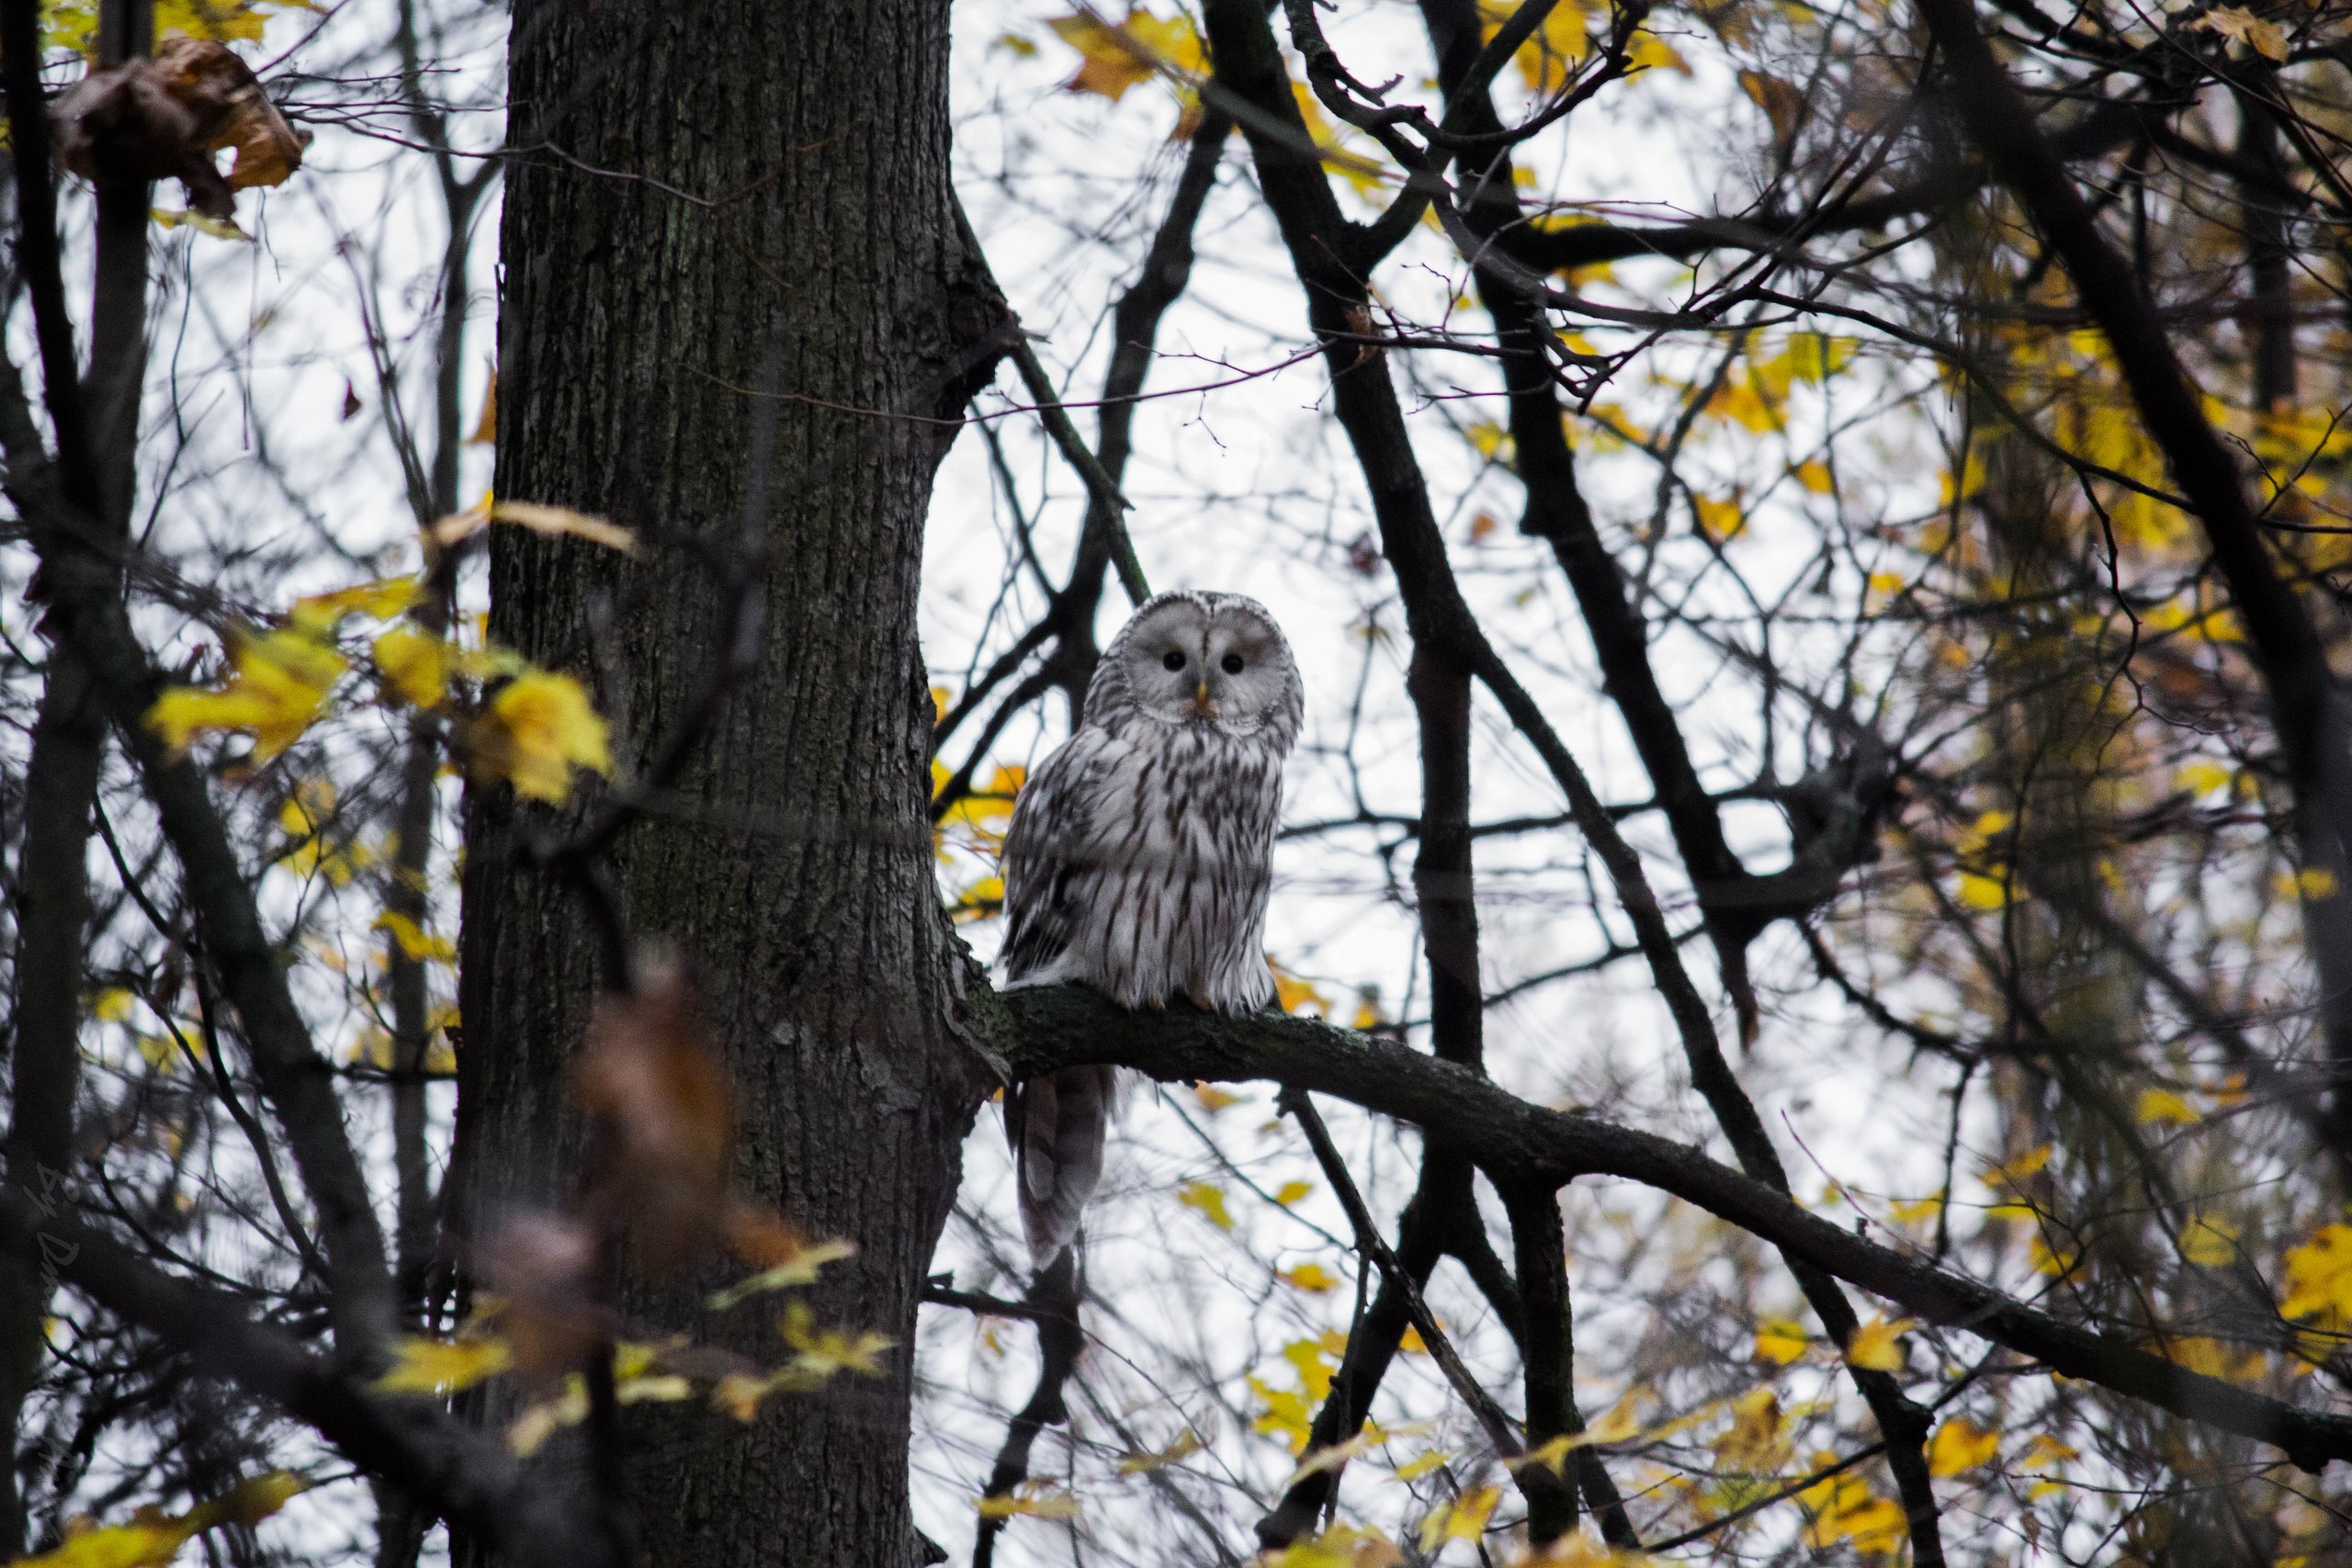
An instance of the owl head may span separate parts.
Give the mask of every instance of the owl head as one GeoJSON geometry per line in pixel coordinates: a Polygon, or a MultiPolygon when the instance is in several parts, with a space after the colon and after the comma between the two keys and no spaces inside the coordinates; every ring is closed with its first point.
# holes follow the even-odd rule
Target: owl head
{"type": "Polygon", "coordinates": [[[1285,752],[1295,739],[1304,714],[1300,679],[1286,640],[1263,605],[1236,593],[1177,592],[1159,594],[1140,607],[1107,647],[1088,691],[1084,721],[1103,728],[1135,716],[1167,726],[1206,726],[1231,736],[1251,736],[1285,752]]]}

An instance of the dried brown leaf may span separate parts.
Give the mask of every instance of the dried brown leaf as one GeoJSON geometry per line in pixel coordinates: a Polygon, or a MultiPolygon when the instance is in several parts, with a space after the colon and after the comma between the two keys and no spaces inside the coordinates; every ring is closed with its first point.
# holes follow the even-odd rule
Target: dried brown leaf
{"type": "Polygon", "coordinates": [[[571,1093],[590,1129],[584,1209],[592,1222],[630,1240],[639,1263],[651,1272],[681,1268],[720,1240],[729,1218],[735,1116],[726,1071],[707,1033],[682,964],[659,955],[641,960],[639,988],[601,1005],[572,1072],[571,1093]]]}
{"type": "Polygon", "coordinates": [[[1765,112],[1772,128],[1776,142],[1784,147],[1792,142],[1807,111],[1804,92],[1786,80],[1762,73],[1744,69],[1738,73],[1738,81],[1749,97],[1765,112]]]}
{"type": "Polygon", "coordinates": [[[64,167],[89,179],[180,179],[192,210],[216,220],[233,222],[235,189],[280,184],[299,167],[306,141],[288,125],[243,60],[220,43],[175,36],[153,56],[92,72],[60,97],[52,111],[58,129],[58,158],[64,167]],[[225,147],[236,154],[225,177],[217,166],[214,154],[225,147]]]}

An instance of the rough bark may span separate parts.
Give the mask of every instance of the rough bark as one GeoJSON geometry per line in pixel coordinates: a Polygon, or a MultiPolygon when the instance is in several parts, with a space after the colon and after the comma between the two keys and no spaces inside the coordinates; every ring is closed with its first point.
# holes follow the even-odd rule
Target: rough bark
{"type": "MultiPolygon", "coordinates": [[[[813,1294],[817,1314],[912,1341],[917,1305],[986,1069],[956,1035],[963,954],[939,910],[925,811],[930,705],[914,629],[923,514],[955,419],[1004,341],[1004,310],[956,231],[948,183],[947,8],[925,4],[712,4],[673,8],[532,1],[516,6],[510,67],[517,148],[504,208],[498,491],[612,515],[669,540],[635,560],[573,541],[502,536],[492,548],[492,637],[594,681],[625,774],[661,743],[718,660],[721,599],[739,588],[725,553],[749,514],[767,536],[763,645],[652,812],[614,841],[612,888],[636,932],[673,942],[688,955],[740,1096],[740,1182],[808,1231],[850,1237],[860,1252],[813,1294]]],[[[887,1376],[815,1401],[778,1402],[751,1428],[686,1407],[624,1413],[645,1558],[651,1562],[910,1564],[921,1555],[907,1507],[910,1369],[902,1350],[887,1376]]],[[[564,1183],[562,1074],[598,984],[598,943],[570,888],[527,867],[526,840],[553,826],[480,788],[468,800],[458,1141],[474,1247],[502,1205],[548,1200],[564,1183]]],[[[769,1314],[705,1314],[693,1291],[630,1288],[629,1317],[778,1359],[769,1314]]]]}

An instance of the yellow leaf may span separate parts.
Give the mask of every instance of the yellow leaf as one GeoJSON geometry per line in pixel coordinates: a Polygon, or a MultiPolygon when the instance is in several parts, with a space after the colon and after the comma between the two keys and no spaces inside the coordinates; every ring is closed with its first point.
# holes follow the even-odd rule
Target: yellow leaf
{"type": "Polygon", "coordinates": [[[1297,1372],[1303,1387],[1311,1397],[1318,1401],[1328,1396],[1340,1358],[1346,1347],[1347,1337],[1334,1329],[1311,1338],[1303,1338],[1290,1342],[1283,1347],[1282,1353],[1297,1372]]]}
{"type": "Polygon", "coordinates": [[[1693,493],[1692,505],[1700,527],[1709,537],[1720,542],[1736,536],[1744,530],[1746,524],[1743,503],[1736,495],[1729,498],[1716,498],[1693,493]]]}
{"type": "Polygon", "coordinates": [[[1989,911],[1996,911],[2006,908],[2020,891],[2014,876],[1997,869],[1990,874],[1963,868],[1960,873],[1956,895],[1957,901],[1965,908],[1989,911]]]}
{"type": "Polygon", "coordinates": [[[2236,777],[2236,770],[2231,765],[2210,760],[2199,759],[2184,764],[2175,773],[2175,784],[2193,795],[2203,795],[2231,785],[2236,777]]]}
{"type": "Polygon", "coordinates": [[[1677,50],[1645,28],[1634,35],[1628,53],[1630,63],[1636,70],[1659,68],[1671,69],[1686,76],[1693,75],[1692,69],[1677,50]]]}
{"type": "Polygon", "coordinates": [[[1487,1485],[1465,1492],[1423,1518],[1418,1541],[1423,1553],[1430,1552],[1444,1542],[1456,1540],[1475,1541],[1479,1539],[1500,1497],[1500,1487],[1487,1485]]]}
{"type": "Polygon", "coordinates": [[[612,769],[605,722],[594,709],[581,685],[568,675],[533,670],[508,682],[491,701],[488,711],[468,728],[470,761],[481,773],[510,779],[518,794],[556,805],[570,795],[571,771],[575,766],[608,774],[612,769]]]}
{"type": "Polygon", "coordinates": [[[1754,434],[1767,434],[1778,428],[1780,420],[1775,403],[1752,378],[1735,378],[1727,380],[1713,392],[1705,405],[1705,412],[1711,416],[1731,420],[1754,434]]]}
{"type": "Polygon", "coordinates": [[[1303,1452],[1310,1435],[1314,1406],[1328,1396],[1347,1337],[1335,1330],[1316,1337],[1299,1339],[1285,1346],[1282,1353],[1296,1373],[1300,1385],[1297,1391],[1279,1389],[1253,1374],[1246,1379],[1250,1390],[1264,1403],[1264,1409],[1252,1420],[1252,1431],[1283,1438],[1294,1455],[1303,1452]]]}
{"type": "Polygon", "coordinates": [[[1560,1433],[1506,1464],[1514,1470],[1532,1466],[1547,1469],[1556,1474],[1565,1474],[1565,1461],[1568,1454],[1589,1445],[1595,1440],[1589,1429],[1582,1433],[1560,1433]]]}
{"type": "Polygon", "coordinates": [[[1154,76],[1162,67],[1195,75],[1204,69],[1207,60],[1191,19],[1181,14],[1167,22],[1136,6],[1119,23],[1109,25],[1086,13],[1047,19],[1047,26],[1066,43],[1079,51],[1082,62],[1077,73],[1064,85],[1067,91],[1095,94],[1117,101],[1133,86],[1154,76]]]}
{"type": "Polygon", "coordinates": [[[576,1373],[568,1379],[565,1390],[559,1397],[534,1404],[521,1413],[507,1429],[506,1440],[509,1450],[520,1458],[529,1459],[561,1427],[577,1425],[587,1417],[589,1403],[584,1382],[576,1373]]]}
{"type": "Polygon", "coordinates": [[[1892,1554],[1898,1551],[1907,1538],[1907,1518],[1902,1507],[1890,1498],[1873,1497],[1816,1519],[1805,1533],[1808,1543],[1821,1548],[1841,1540],[1851,1541],[1858,1551],[1873,1554],[1892,1554]]]}
{"type": "Polygon", "coordinates": [[[1321,1448],[1306,1456],[1282,1485],[1286,1493],[1308,1476],[1338,1470],[1353,1460],[1366,1453],[1385,1438],[1375,1423],[1367,1422],[1363,1430],[1355,1437],[1343,1442],[1321,1448]]]}
{"type": "Polygon", "coordinates": [[[2265,1358],[2259,1350],[2244,1350],[2210,1337],[2196,1337],[2175,1339],[2161,1348],[2166,1359],[2193,1371],[2224,1381],[2245,1383],[2257,1381],[2266,1371],[2265,1358]]]}
{"type": "Polygon", "coordinates": [[[1215,1114],[1236,1104],[1243,1103],[1245,1098],[1212,1084],[1201,1083],[1193,1086],[1192,1092],[1198,1102],[1205,1111],[1215,1114]]]}
{"type": "Polygon", "coordinates": [[[2039,1173],[2050,1164],[2054,1145],[2044,1144],[2029,1150],[2006,1163],[1988,1166],[1984,1172],[1985,1181],[1991,1185],[2015,1188],[2030,1177],[2039,1173]]]}
{"type": "Polygon", "coordinates": [[[1315,1536],[1250,1560],[1258,1568],[1396,1568],[1407,1561],[1397,1547],[1378,1530],[1343,1524],[1337,1524],[1315,1536]]]}
{"type": "Polygon", "coordinates": [[[695,1393],[690,1380],[679,1374],[638,1372],[616,1377],[616,1397],[618,1404],[626,1405],[646,1403],[676,1403],[691,1398],[695,1393]]]}
{"type": "Polygon", "coordinates": [[[298,600],[289,607],[288,617],[295,628],[321,637],[331,634],[347,615],[357,615],[375,619],[389,619],[406,611],[422,593],[422,584],[413,578],[403,577],[379,580],[298,600]]]}
{"type": "Polygon", "coordinates": [[[2309,1242],[2287,1251],[2282,1259],[2287,1294],[2279,1309],[2283,1315],[2301,1319],[2326,1314],[2332,1319],[2352,1317],[2352,1225],[2335,1224],[2323,1227],[2309,1242]]]}
{"type": "Polygon", "coordinates": [[[277,858],[300,876],[321,872],[336,886],[346,886],[354,874],[374,862],[374,852],[356,842],[335,846],[324,836],[338,798],[332,782],[320,776],[298,780],[279,808],[277,821],[290,840],[288,849],[277,858]]]}
{"type": "Polygon", "coordinates": [[[387,909],[377,918],[372,929],[389,931],[404,955],[413,961],[454,964],[456,956],[454,942],[448,937],[429,935],[411,917],[387,909]]]}
{"type": "Polygon", "coordinates": [[[447,639],[407,626],[394,626],[377,637],[370,646],[370,657],[377,669],[401,700],[415,707],[427,708],[438,705],[445,698],[452,652],[447,639]]]}
{"type": "MultiPolygon", "coordinates": [[[[952,830],[957,842],[990,857],[1000,852],[1019,795],[1025,783],[1025,768],[1016,765],[999,767],[939,816],[935,835],[942,846],[952,830]]],[[[934,762],[933,789],[934,798],[952,776],[944,767],[934,762]]]]}
{"type": "Polygon", "coordinates": [[[1877,1316],[1857,1327],[1846,1344],[1846,1358],[1851,1366],[1860,1369],[1887,1372],[1899,1372],[1905,1365],[1905,1356],[1899,1342],[1900,1335],[1917,1325],[1913,1319],[1900,1319],[1890,1322],[1877,1316]]]}
{"type": "Polygon", "coordinates": [[[1894,1202],[1890,1207],[1890,1214],[1898,1224],[1922,1224],[1935,1220],[1940,1214],[1945,1203],[1944,1195],[1939,1194],[1923,1200],[1894,1202]]]}
{"type": "Polygon", "coordinates": [[[2305,867],[2298,874],[2296,881],[2297,888],[2301,897],[2309,901],[2320,901],[2333,897],[2338,890],[2337,879],[2333,872],[2324,867],[2305,867]]]}
{"type": "Polygon", "coordinates": [[[2053,1250],[2046,1237],[2038,1232],[2030,1239],[2030,1262],[2037,1273],[2053,1277],[2060,1277],[2073,1272],[2080,1261],[2080,1255],[2053,1250]]]}
{"type": "Polygon", "coordinates": [[[159,0],[153,8],[158,42],[175,34],[218,41],[259,41],[264,38],[265,19],[261,7],[245,0],[159,0]]]}
{"type": "Polygon", "coordinates": [[[233,674],[227,686],[212,691],[181,687],[166,689],[149,710],[145,721],[174,753],[184,752],[196,734],[215,731],[243,731],[254,735],[254,761],[265,761],[285,750],[322,716],[329,691],[349,666],[330,645],[301,631],[232,630],[227,639],[233,674]]]}
{"type": "MultiPolygon", "coordinates": [[[[1513,56],[1529,92],[1548,96],[1566,85],[1573,66],[1589,52],[1588,21],[1578,0],[1564,0],[1552,10],[1534,32],[1513,56]]],[[[1480,6],[1483,34],[1490,39],[1515,7],[1491,0],[1480,6]]]]}
{"type": "Polygon", "coordinates": [[[1768,1386],[1752,1389],[1732,1402],[1733,1422],[1715,1440],[1714,1454],[1717,1471],[1750,1476],[1767,1476],[1777,1473],[1788,1457],[1788,1447],[1781,1439],[1782,1412],[1775,1392],[1768,1386]]]}
{"type": "Polygon", "coordinates": [[[1293,1180],[1282,1184],[1273,1194],[1274,1201],[1282,1206],[1290,1207],[1313,1193],[1315,1184],[1302,1180],[1293,1180]]]}
{"type": "Polygon", "coordinates": [[[1510,449],[1510,437],[1503,426],[1492,421],[1477,421],[1466,427],[1463,433],[1482,457],[1507,464],[1511,460],[1510,449]]]}
{"type": "MultiPolygon", "coordinates": [[[[1849,1472],[1828,1478],[1802,1491],[1798,1496],[1812,1517],[1804,1534],[1806,1543],[1819,1551],[1847,1540],[1865,1552],[1891,1552],[1899,1548],[1906,1534],[1905,1517],[1898,1505],[1872,1495],[1864,1478],[1849,1472]]],[[[1836,1456],[1826,1452],[1814,1455],[1816,1465],[1834,1461],[1836,1456]]]]}
{"type": "Polygon", "coordinates": [[[2139,1093],[2135,1108],[2135,1119],[2144,1124],[2190,1125],[2200,1120],[2199,1113],[2178,1094],[2169,1089],[2147,1089],[2139,1093]]]}
{"type": "Polygon", "coordinates": [[[1317,1017],[1329,1017],[1331,1000],[1310,981],[1291,973],[1277,964],[1269,964],[1274,976],[1277,1006],[1283,1013],[1297,1014],[1313,1008],[1317,1017]]]}
{"type": "Polygon", "coordinates": [[[771,1267],[712,1295],[707,1302],[713,1311],[725,1311],[754,1294],[815,1283],[824,1265],[855,1256],[856,1245],[846,1240],[834,1239],[793,1246],[789,1256],[771,1267]]]}
{"type": "Polygon", "coordinates": [[[1263,1435],[1279,1436],[1285,1439],[1293,1454],[1302,1452],[1310,1437],[1313,1409],[1305,1393],[1279,1389],[1252,1374],[1246,1379],[1250,1388],[1263,1402],[1264,1409],[1252,1419],[1251,1431],[1263,1435]]]}
{"type": "Polygon", "coordinates": [[[1826,495],[1835,493],[1836,484],[1833,474],[1827,464],[1818,459],[1808,459],[1797,465],[1793,472],[1803,487],[1810,492],[1826,495]]]}
{"type": "Polygon", "coordinates": [[[844,1371],[876,1378],[885,1374],[879,1355],[896,1345],[895,1339],[870,1331],[851,1336],[838,1330],[815,1328],[812,1312],[804,1302],[790,1302],[780,1328],[787,1344],[798,1352],[794,1364],[798,1371],[825,1377],[844,1371]]]}
{"type": "Polygon", "coordinates": [[[110,987],[100,992],[93,1004],[93,1012],[101,1021],[111,1022],[123,1022],[129,1018],[136,999],[131,991],[119,987],[110,987]]]}
{"type": "Polygon", "coordinates": [[[1950,1477],[1985,1463],[1997,1455],[2001,1441],[1999,1432],[1982,1428],[1964,1416],[1953,1416],[1938,1427],[1928,1450],[1931,1474],[1937,1477],[1950,1477]]]}
{"type": "Polygon", "coordinates": [[[1788,1364],[1804,1355],[1810,1337],[1800,1325],[1789,1320],[1769,1320],[1758,1327],[1755,1336],[1755,1356],[1782,1365],[1788,1364]]]}
{"type": "Polygon", "coordinates": [[[1051,1491],[1027,1495],[988,1496],[976,1500],[978,1513],[982,1518],[1002,1519],[1021,1516],[1057,1519],[1073,1519],[1080,1515],[1078,1501],[1068,1492],[1051,1491]]]}
{"type": "Polygon", "coordinates": [[[196,210],[151,208],[150,218],[157,226],[167,229],[185,226],[211,237],[249,243],[254,243],[254,237],[233,220],[196,210]]]}
{"type": "Polygon", "coordinates": [[[393,1364],[371,1384],[378,1393],[444,1394],[466,1388],[512,1368],[511,1348],[502,1337],[484,1336],[447,1340],[406,1336],[392,1341],[393,1364]]]}
{"type": "Polygon", "coordinates": [[[137,1509],[130,1523],[77,1532],[53,1551],[18,1560],[12,1568],[166,1568],[191,1538],[223,1525],[254,1525],[277,1512],[292,1497],[308,1489],[311,1483],[281,1470],[243,1482],[220,1497],[198,1505],[184,1515],[167,1516],[153,1506],[137,1509]]]}
{"type": "Polygon", "coordinates": [[[1337,1288],[1341,1281],[1318,1263],[1307,1262],[1293,1268],[1277,1271],[1277,1277],[1296,1289],[1308,1293],[1327,1293],[1337,1288]]]}
{"type": "Polygon", "coordinates": [[[1982,857],[1993,840],[2007,833],[2015,822],[2014,815],[2007,810],[1990,809],[1980,814],[1974,821],[1956,837],[1954,842],[1955,852],[1965,858],[1982,857]]]}
{"type": "Polygon", "coordinates": [[[2039,1433],[2032,1438],[2019,1461],[2020,1467],[2034,1467],[2057,1464],[2079,1457],[2079,1450],[2068,1444],[2045,1433],[2039,1433]]]}
{"type": "Polygon", "coordinates": [[[1324,167],[1341,175],[1361,196],[1374,197],[1386,177],[1384,169],[1377,164],[1348,149],[1325,118],[1318,100],[1308,85],[1293,79],[1292,92],[1308,135],[1320,153],[1324,167]]]}
{"type": "Polygon", "coordinates": [[[1589,1441],[1602,1444],[1625,1442],[1642,1434],[1642,1412],[1656,1403],[1656,1394],[1645,1384],[1635,1384],[1582,1435],[1589,1441]]]}
{"type": "Polygon", "coordinates": [[[1184,1184],[1178,1191],[1179,1203],[1197,1210],[1220,1230],[1231,1231],[1234,1224],[1222,1188],[1201,1180],[1184,1184]]]}
{"type": "Polygon", "coordinates": [[[1131,1454],[1123,1459],[1117,1468],[1117,1473],[1124,1475],[1142,1473],[1161,1469],[1180,1461],[1205,1446],[1199,1434],[1188,1427],[1165,1449],[1149,1452],[1131,1454]]]}
{"type": "Polygon", "coordinates": [[[1431,1449],[1395,1467],[1393,1473],[1400,1481],[1409,1482],[1432,1472],[1452,1461],[1453,1455],[1445,1450],[1431,1449]]]}
{"type": "Polygon", "coordinates": [[[1004,882],[1001,874],[991,874],[980,878],[960,890],[949,910],[950,918],[960,925],[992,918],[1002,911],[1006,896],[1004,882]]]}

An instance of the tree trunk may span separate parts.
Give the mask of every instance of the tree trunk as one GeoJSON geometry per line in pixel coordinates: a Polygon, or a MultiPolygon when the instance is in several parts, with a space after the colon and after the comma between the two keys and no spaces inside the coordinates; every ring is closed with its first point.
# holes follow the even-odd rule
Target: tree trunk
{"type": "MultiPolygon", "coordinates": [[[[922,527],[933,475],[964,403],[989,374],[1010,321],[979,261],[958,241],[949,189],[945,4],[713,1],[684,6],[517,0],[510,56],[515,164],[504,199],[498,491],[610,515],[653,536],[639,558],[502,528],[492,545],[492,637],[593,682],[625,776],[661,743],[724,653],[717,628],[741,574],[712,563],[764,511],[764,644],[663,798],[613,850],[612,886],[635,932],[674,942],[688,958],[739,1091],[741,1184],[807,1232],[852,1238],[860,1251],[811,1295],[819,1317],[895,1337],[890,1375],[770,1405],[752,1427],[685,1404],[625,1412],[645,1558],[651,1563],[910,1565],[922,1558],[908,1509],[910,1357],[919,1294],[959,1177],[959,1146],[989,1076],[956,1033],[964,953],[938,908],[926,808],[931,708],[914,628],[922,527]]],[[[458,1162],[463,1224],[478,1248],[502,1207],[560,1199],[571,1150],[561,1077],[599,985],[598,944],[573,891],[518,858],[526,834],[563,830],[498,787],[472,790],[468,807],[458,1162]]],[[[695,1290],[628,1290],[629,1332],[675,1331],[781,1360],[771,1311],[703,1314],[695,1290]]]]}

